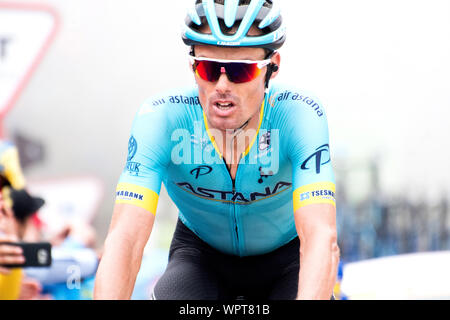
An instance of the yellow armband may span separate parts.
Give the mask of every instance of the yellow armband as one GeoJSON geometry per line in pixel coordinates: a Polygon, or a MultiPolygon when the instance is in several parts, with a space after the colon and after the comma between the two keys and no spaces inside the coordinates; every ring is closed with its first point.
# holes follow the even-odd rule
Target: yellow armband
{"type": "Polygon", "coordinates": [[[294,213],[298,209],[307,205],[312,204],[326,203],[331,204],[335,206],[335,184],[331,182],[318,182],[299,187],[293,193],[293,197],[294,213]]]}
{"type": "Polygon", "coordinates": [[[0,274],[0,300],[17,300],[19,297],[22,280],[22,269],[12,269],[10,274],[6,275],[0,274]]]}
{"type": "Polygon", "coordinates": [[[118,183],[116,190],[116,203],[122,203],[135,205],[149,211],[154,215],[156,214],[157,205],[159,197],[157,193],[147,188],[128,183],[118,183]]]}

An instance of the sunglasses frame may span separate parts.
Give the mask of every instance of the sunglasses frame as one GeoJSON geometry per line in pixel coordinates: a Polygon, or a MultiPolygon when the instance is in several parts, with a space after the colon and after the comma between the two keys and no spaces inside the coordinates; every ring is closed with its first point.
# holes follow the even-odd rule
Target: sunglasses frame
{"type": "Polygon", "coordinates": [[[234,60],[218,59],[199,57],[195,57],[191,55],[189,55],[190,61],[192,65],[197,61],[207,61],[221,63],[227,64],[228,63],[238,63],[253,64],[257,64],[258,69],[261,69],[271,63],[271,59],[259,60],[234,60]]]}
{"type": "MultiPolygon", "coordinates": [[[[256,64],[257,68],[261,70],[261,69],[270,64],[271,64],[271,59],[259,60],[235,60],[217,59],[201,57],[197,57],[190,55],[189,56],[190,62],[193,67],[196,61],[207,61],[221,63],[225,64],[236,63],[252,64],[256,64]]],[[[225,66],[225,73],[229,79],[229,76],[227,72],[225,66]]]]}

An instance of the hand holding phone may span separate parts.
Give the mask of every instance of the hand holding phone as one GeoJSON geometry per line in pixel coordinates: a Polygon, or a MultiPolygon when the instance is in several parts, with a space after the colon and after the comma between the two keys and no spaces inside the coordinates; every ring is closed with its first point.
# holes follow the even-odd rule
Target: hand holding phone
{"type": "Polygon", "coordinates": [[[1,244],[1,243],[6,242],[15,242],[18,240],[15,236],[3,234],[4,233],[0,232],[0,274],[9,274],[10,271],[1,265],[12,264],[23,264],[25,261],[25,257],[23,256],[23,252],[20,247],[1,244]]]}
{"type": "Polygon", "coordinates": [[[3,259],[1,259],[2,255],[0,253],[0,265],[6,268],[14,268],[37,267],[47,267],[51,265],[52,258],[51,255],[51,244],[47,242],[32,243],[20,242],[0,242],[0,251],[8,254],[3,255],[3,259]],[[23,252],[20,256],[19,252],[23,252]]]}

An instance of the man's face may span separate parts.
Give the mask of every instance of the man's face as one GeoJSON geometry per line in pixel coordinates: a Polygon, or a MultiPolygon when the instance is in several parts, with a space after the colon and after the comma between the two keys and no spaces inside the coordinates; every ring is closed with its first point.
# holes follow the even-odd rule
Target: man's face
{"type": "MultiPolygon", "coordinates": [[[[258,114],[264,97],[265,85],[265,78],[268,67],[264,67],[260,75],[256,78],[249,82],[241,83],[232,83],[223,72],[217,82],[210,82],[202,79],[196,75],[195,77],[199,90],[199,98],[209,124],[212,127],[220,130],[235,129],[239,128],[243,125],[251,118],[258,114]]],[[[264,60],[265,54],[265,50],[258,48],[227,48],[203,45],[195,45],[195,56],[215,59],[236,60],[264,60]]]]}

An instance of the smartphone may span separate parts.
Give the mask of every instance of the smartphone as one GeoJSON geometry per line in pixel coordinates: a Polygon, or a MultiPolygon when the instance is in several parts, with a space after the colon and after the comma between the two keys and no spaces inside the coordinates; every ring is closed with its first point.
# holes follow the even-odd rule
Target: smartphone
{"type": "Polygon", "coordinates": [[[14,242],[16,243],[8,242],[3,242],[2,245],[6,245],[17,246],[22,248],[23,254],[25,261],[23,264],[3,265],[3,267],[10,268],[15,268],[38,267],[47,267],[51,266],[52,261],[51,250],[51,244],[47,242],[27,243],[29,242],[14,242]]]}

